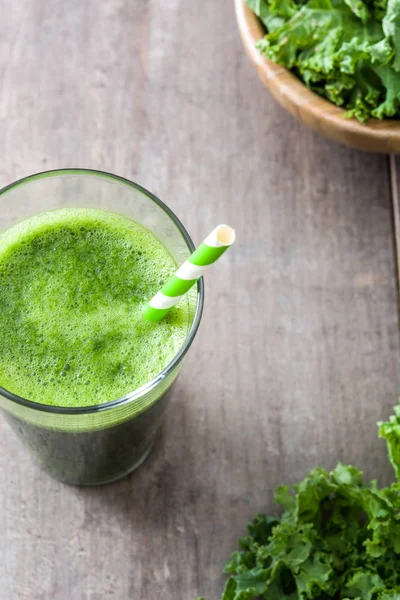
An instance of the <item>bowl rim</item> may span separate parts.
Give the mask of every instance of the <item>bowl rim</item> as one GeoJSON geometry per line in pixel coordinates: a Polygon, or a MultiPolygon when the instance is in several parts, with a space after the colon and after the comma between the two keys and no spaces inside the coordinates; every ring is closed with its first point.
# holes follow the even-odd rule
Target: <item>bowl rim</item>
{"type": "Polygon", "coordinates": [[[268,83],[275,79],[280,79],[281,93],[288,96],[292,105],[306,115],[311,115],[324,123],[328,123],[341,131],[381,141],[392,140],[400,144],[400,119],[386,119],[380,120],[372,118],[364,125],[354,118],[344,118],[345,110],[339,107],[310,90],[306,85],[284,66],[276,64],[262,55],[256,48],[256,42],[266,35],[263,26],[259,19],[247,5],[245,0],[235,0],[236,17],[246,52],[252,63],[257,69],[262,71],[268,83]]]}

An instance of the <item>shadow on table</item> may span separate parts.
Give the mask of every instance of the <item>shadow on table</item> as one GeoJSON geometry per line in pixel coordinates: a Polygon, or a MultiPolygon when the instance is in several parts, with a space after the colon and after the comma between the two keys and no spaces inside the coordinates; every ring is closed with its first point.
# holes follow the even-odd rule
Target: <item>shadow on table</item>
{"type": "Polygon", "coordinates": [[[264,477],[271,467],[268,456],[260,453],[251,457],[251,447],[244,451],[240,432],[236,435],[227,435],[220,423],[214,420],[206,425],[199,422],[195,409],[185,401],[185,390],[181,385],[167,412],[167,417],[159,432],[152,452],[143,464],[135,471],[119,481],[104,486],[75,488],[75,493],[85,500],[86,519],[91,519],[90,513],[100,514],[102,510],[109,515],[128,524],[151,522],[154,529],[164,530],[168,522],[176,527],[185,529],[191,521],[194,529],[207,519],[209,528],[219,528],[218,521],[237,520],[238,528],[242,529],[247,519],[259,510],[271,507],[272,490],[280,481],[264,477]],[[253,478],[258,480],[251,484],[253,478]]]}

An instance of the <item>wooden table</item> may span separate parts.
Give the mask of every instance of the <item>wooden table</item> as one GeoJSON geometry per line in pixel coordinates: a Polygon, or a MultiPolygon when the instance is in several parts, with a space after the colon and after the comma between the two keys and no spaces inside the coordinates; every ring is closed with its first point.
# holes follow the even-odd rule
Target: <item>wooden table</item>
{"type": "Polygon", "coordinates": [[[0,185],[39,170],[78,166],[109,170],[139,182],[159,195],[185,223],[197,243],[216,223],[227,221],[237,229],[237,244],[207,278],[206,308],[201,329],[189,355],[158,443],[148,462],[133,475],[113,485],[90,489],[63,486],[38,470],[4,421],[0,420],[0,582],[0,600],[191,600],[199,593],[216,600],[223,586],[222,566],[251,517],[258,511],[272,511],[273,487],[283,482],[295,482],[317,464],[331,469],[339,459],[357,465],[384,484],[393,478],[384,443],[376,438],[376,421],[389,415],[397,397],[400,382],[396,232],[399,228],[397,184],[400,168],[395,159],[356,152],[323,140],[290,118],[263,89],[242,50],[231,2],[168,0],[0,1],[0,185]]]}

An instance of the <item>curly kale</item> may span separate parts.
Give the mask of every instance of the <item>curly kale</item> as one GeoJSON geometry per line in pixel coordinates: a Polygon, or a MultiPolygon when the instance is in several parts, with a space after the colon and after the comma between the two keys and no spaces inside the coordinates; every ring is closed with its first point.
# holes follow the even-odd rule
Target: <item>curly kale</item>
{"type": "Polygon", "coordinates": [[[301,78],[308,87],[347,111],[347,116],[354,117],[363,123],[372,118],[400,117],[400,0],[245,0],[265,26],[268,34],[257,43],[261,53],[276,63],[284,65],[301,78]]]}

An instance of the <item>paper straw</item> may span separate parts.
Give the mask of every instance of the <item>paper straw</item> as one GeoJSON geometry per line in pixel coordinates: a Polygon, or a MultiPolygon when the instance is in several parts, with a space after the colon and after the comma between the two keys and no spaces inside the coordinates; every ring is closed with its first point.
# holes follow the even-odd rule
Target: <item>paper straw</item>
{"type": "Polygon", "coordinates": [[[233,229],[226,225],[219,225],[208,235],[204,241],[181,266],[171,278],[166,282],[162,288],[150,301],[147,305],[144,311],[144,317],[150,321],[158,321],[162,319],[173,306],[177,304],[180,300],[212,264],[217,261],[220,257],[233,243],[235,239],[235,233],[233,229]]]}

